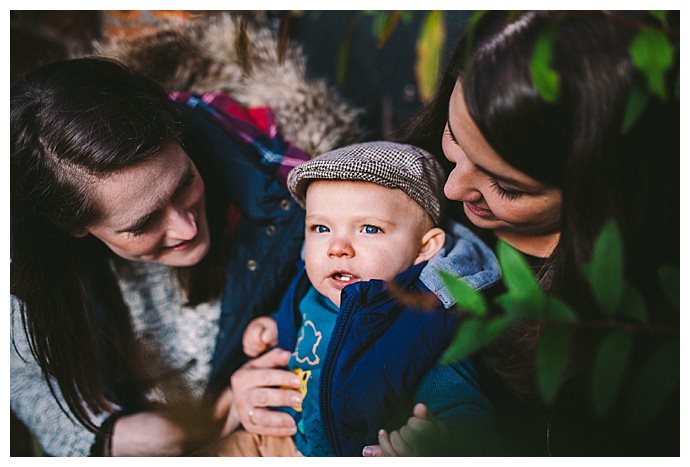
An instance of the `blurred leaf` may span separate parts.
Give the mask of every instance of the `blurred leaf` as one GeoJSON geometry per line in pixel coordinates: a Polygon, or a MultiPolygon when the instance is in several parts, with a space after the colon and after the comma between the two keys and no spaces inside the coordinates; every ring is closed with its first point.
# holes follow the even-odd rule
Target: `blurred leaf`
{"type": "Polygon", "coordinates": [[[381,35],[385,25],[388,13],[381,11],[375,11],[372,26],[372,33],[374,38],[378,39],[381,35]]]}
{"type": "Polygon", "coordinates": [[[517,250],[504,241],[499,241],[497,247],[497,254],[505,283],[508,289],[509,294],[525,304],[533,307],[535,311],[540,313],[543,309],[545,304],[545,296],[540,287],[532,270],[523,255],[517,250]]]}
{"type": "Polygon", "coordinates": [[[550,25],[538,38],[536,42],[531,60],[530,69],[532,82],[537,92],[543,100],[552,103],[557,100],[560,92],[560,75],[551,67],[551,63],[553,51],[553,45],[556,35],[556,29],[555,25],[550,25]]]}
{"type": "Polygon", "coordinates": [[[648,95],[636,86],[632,88],[628,100],[621,132],[625,133],[632,127],[644,110],[648,101],[648,95]]]}
{"type": "Polygon", "coordinates": [[[460,360],[468,356],[473,352],[489,344],[499,337],[509,327],[515,322],[509,317],[504,316],[489,321],[471,318],[466,320],[461,323],[452,342],[441,358],[441,363],[448,363],[460,360]]]}
{"type": "Polygon", "coordinates": [[[674,266],[666,265],[659,268],[658,275],[661,287],[667,299],[678,308],[680,308],[680,285],[679,268],[674,266]]]}
{"type": "Polygon", "coordinates": [[[647,322],[648,316],[646,306],[642,298],[635,288],[626,281],[625,290],[620,308],[622,314],[636,321],[644,323],[647,322]]]}
{"type": "Polygon", "coordinates": [[[669,13],[665,10],[650,10],[649,13],[654,17],[658,19],[662,24],[667,25],[667,13],[669,13]]]}
{"type": "Polygon", "coordinates": [[[401,11],[393,11],[387,19],[379,35],[378,34],[377,47],[379,49],[383,47],[397,26],[401,19],[401,11]]]}
{"type": "Polygon", "coordinates": [[[487,306],[484,298],[482,294],[460,278],[448,272],[441,270],[439,274],[444,284],[455,300],[459,308],[477,316],[484,316],[487,312],[487,306]]]}
{"type": "Polygon", "coordinates": [[[606,316],[613,316],[616,312],[622,299],[624,282],[623,275],[622,240],[616,221],[611,220],[605,224],[595,242],[592,260],[585,265],[584,272],[591,286],[595,299],[606,316]]]}
{"type": "Polygon", "coordinates": [[[430,11],[424,20],[417,41],[416,49],[417,53],[415,67],[415,74],[419,91],[420,99],[426,103],[432,99],[440,72],[440,66],[442,53],[445,40],[445,24],[443,12],[439,11],[430,11]]]}
{"type": "Polygon", "coordinates": [[[507,315],[517,320],[538,320],[542,318],[542,310],[535,306],[533,301],[518,297],[511,293],[504,293],[495,299],[495,301],[507,315]]]}
{"type": "Polygon", "coordinates": [[[282,11],[279,23],[277,51],[278,59],[279,64],[283,65],[290,39],[290,31],[293,16],[297,16],[296,11],[282,11]]]}
{"type": "Polygon", "coordinates": [[[538,384],[542,398],[547,405],[551,405],[555,401],[568,361],[568,352],[570,341],[572,336],[572,332],[568,327],[560,325],[554,325],[546,328],[542,334],[538,345],[536,358],[537,376],[538,384]]]}
{"type": "Polygon", "coordinates": [[[660,411],[678,386],[680,377],[680,341],[675,340],[663,343],[645,362],[633,381],[629,399],[628,413],[633,427],[639,427],[649,420],[660,411]]]}
{"type": "Polygon", "coordinates": [[[577,322],[577,316],[570,306],[561,300],[555,297],[547,296],[544,316],[548,321],[566,324],[577,322]]]}
{"type": "Polygon", "coordinates": [[[596,357],[593,371],[592,390],[594,408],[599,415],[603,415],[609,409],[617,394],[621,383],[624,370],[628,361],[632,344],[632,335],[624,331],[614,331],[607,335],[602,341],[599,347],[596,357]]]}
{"type": "Polygon", "coordinates": [[[408,25],[412,22],[413,16],[412,12],[410,11],[402,11],[401,13],[401,17],[403,24],[408,25]]]}
{"type": "Polygon", "coordinates": [[[340,42],[336,67],[336,84],[340,85],[344,84],[346,75],[347,64],[348,60],[351,43],[357,26],[361,18],[363,13],[360,11],[353,16],[340,42]]]}
{"type": "Polygon", "coordinates": [[[671,66],[673,62],[674,52],[674,48],[666,36],[661,32],[655,29],[649,28],[645,28],[637,35],[632,44],[630,50],[633,62],[636,67],[645,74],[649,88],[654,93],[662,98],[666,98],[666,92],[664,80],[664,74],[671,66]]]}
{"type": "Polygon", "coordinates": [[[464,64],[464,69],[467,70],[469,65],[469,61],[471,56],[471,51],[473,46],[474,36],[474,30],[477,24],[481,18],[485,15],[486,11],[479,10],[474,12],[469,19],[466,27],[465,34],[467,37],[466,44],[466,61],[464,64]]]}

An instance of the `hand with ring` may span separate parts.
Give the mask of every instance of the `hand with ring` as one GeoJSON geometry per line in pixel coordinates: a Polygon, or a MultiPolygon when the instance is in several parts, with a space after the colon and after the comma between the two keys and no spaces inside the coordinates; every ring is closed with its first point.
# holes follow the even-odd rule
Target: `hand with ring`
{"type": "Polygon", "coordinates": [[[283,369],[288,363],[291,353],[285,350],[276,348],[255,359],[248,362],[236,371],[231,378],[231,390],[233,394],[233,408],[238,415],[241,423],[246,431],[260,434],[278,436],[290,436],[296,433],[296,426],[292,417],[287,413],[268,409],[272,407],[293,407],[301,405],[300,380],[296,373],[283,369]]]}

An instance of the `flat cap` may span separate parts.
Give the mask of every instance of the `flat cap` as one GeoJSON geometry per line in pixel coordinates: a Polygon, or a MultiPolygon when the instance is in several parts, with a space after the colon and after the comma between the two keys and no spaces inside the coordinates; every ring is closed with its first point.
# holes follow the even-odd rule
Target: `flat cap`
{"type": "Polygon", "coordinates": [[[306,193],[309,183],[315,180],[350,180],[371,182],[392,189],[400,189],[416,202],[428,213],[435,225],[439,225],[444,202],[443,187],[445,180],[444,171],[434,156],[420,148],[410,145],[391,142],[374,141],[351,145],[330,151],[297,166],[290,171],[287,181],[288,189],[297,202],[304,208],[306,193]]]}

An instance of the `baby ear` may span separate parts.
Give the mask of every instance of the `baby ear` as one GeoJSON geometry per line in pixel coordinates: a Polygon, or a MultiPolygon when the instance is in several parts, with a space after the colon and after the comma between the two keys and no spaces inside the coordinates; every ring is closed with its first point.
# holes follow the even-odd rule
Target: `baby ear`
{"type": "Polygon", "coordinates": [[[428,260],[433,257],[441,250],[445,243],[445,232],[436,226],[425,233],[422,238],[419,252],[417,257],[414,262],[415,265],[428,260]]]}

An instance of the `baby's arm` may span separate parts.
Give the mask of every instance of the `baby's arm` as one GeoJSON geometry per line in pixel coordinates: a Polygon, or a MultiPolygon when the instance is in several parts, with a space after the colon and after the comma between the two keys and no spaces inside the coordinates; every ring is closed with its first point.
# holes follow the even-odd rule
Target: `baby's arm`
{"type": "Polygon", "coordinates": [[[255,357],[276,346],[278,341],[278,330],[276,321],[270,317],[264,316],[252,320],[245,330],[242,341],[244,353],[250,357],[255,357]]]}

